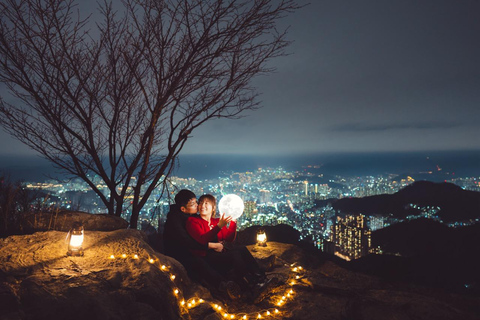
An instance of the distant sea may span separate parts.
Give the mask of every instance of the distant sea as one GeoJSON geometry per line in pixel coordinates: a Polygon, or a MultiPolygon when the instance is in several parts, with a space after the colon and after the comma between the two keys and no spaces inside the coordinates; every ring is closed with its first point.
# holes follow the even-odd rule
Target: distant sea
{"type": "MultiPolygon", "coordinates": [[[[252,155],[181,155],[173,175],[185,178],[189,177],[201,180],[218,177],[233,172],[255,171],[259,168],[276,168],[280,166],[289,171],[307,171],[329,175],[359,176],[385,174],[407,174],[431,171],[444,173],[452,177],[480,177],[480,151],[443,151],[439,152],[377,153],[329,153],[317,154],[260,156],[252,155]]],[[[37,156],[0,156],[0,173],[8,175],[12,180],[35,181],[40,182],[52,178],[63,177],[61,173],[45,160],[37,156]]]]}

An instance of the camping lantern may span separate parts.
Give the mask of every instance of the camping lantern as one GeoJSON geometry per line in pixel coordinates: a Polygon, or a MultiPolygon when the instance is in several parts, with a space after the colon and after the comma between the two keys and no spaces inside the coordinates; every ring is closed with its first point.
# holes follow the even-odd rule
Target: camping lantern
{"type": "Polygon", "coordinates": [[[83,256],[84,252],[82,246],[84,238],[84,229],[81,223],[77,222],[75,222],[69,232],[68,232],[66,240],[68,244],[68,248],[67,255],[70,256],[83,256]]]}
{"type": "Polygon", "coordinates": [[[259,246],[263,246],[263,247],[267,246],[266,241],[267,243],[267,237],[265,231],[263,229],[259,229],[257,233],[257,245],[259,246]]]}

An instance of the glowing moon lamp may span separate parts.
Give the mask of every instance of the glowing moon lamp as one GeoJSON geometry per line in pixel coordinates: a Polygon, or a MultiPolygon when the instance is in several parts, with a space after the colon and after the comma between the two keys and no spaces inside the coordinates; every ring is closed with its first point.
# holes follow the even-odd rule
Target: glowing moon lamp
{"type": "Polygon", "coordinates": [[[223,215],[225,212],[225,216],[231,216],[233,220],[237,219],[243,214],[244,206],[243,200],[238,196],[234,194],[228,194],[224,196],[223,196],[219,202],[218,205],[220,215],[223,215]]]}

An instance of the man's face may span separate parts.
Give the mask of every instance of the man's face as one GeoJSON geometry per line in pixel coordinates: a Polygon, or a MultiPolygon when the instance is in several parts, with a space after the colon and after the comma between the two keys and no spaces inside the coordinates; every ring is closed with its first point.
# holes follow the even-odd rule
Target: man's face
{"type": "Polygon", "coordinates": [[[189,214],[196,214],[197,212],[197,199],[195,198],[191,198],[188,203],[180,208],[182,212],[189,214]]]}

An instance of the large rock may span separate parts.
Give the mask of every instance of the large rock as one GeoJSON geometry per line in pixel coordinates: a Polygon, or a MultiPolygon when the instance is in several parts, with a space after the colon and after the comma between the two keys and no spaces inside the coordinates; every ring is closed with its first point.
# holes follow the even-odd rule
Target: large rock
{"type": "Polygon", "coordinates": [[[29,214],[22,222],[22,226],[21,227],[25,233],[50,230],[65,231],[69,231],[75,222],[81,222],[86,230],[95,231],[110,231],[128,228],[128,222],[122,218],[111,215],[103,214],[91,214],[83,212],[73,211],[62,211],[58,212],[52,211],[50,212],[41,212],[29,214]]]}
{"type": "Polygon", "coordinates": [[[173,293],[175,288],[180,289],[179,298],[184,294],[189,296],[200,295],[207,297],[209,293],[203,288],[191,282],[187,276],[184,269],[176,260],[155,252],[147,245],[143,232],[125,229],[111,232],[85,231],[84,257],[66,257],[65,232],[56,231],[42,232],[24,236],[13,236],[0,240],[0,319],[191,319],[187,311],[179,304],[179,300],[173,293]],[[174,280],[170,278],[172,274],[176,276],[174,280]],[[162,270],[162,265],[167,266],[162,270]]]}
{"type": "Polygon", "coordinates": [[[268,241],[267,247],[252,245],[247,247],[261,263],[275,257],[273,265],[268,265],[268,277],[275,276],[280,280],[263,301],[257,304],[250,304],[243,301],[220,301],[213,298],[208,290],[188,278],[184,269],[176,260],[154,251],[147,243],[144,232],[127,229],[108,232],[92,231],[86,229],[84,243],[85,255],[81,257],[66,257],[65,232],[51,231],[0,239],[0,319],[117,319],[232,319],[239,319],[246,315],[250,319],[256,319],[260,313],[262,319],[382,319],[478,319],[480,302],[479,297],[469,297],[398,283],[386,283],[378,278],[350,271],[294,245],[268,241]]]}

